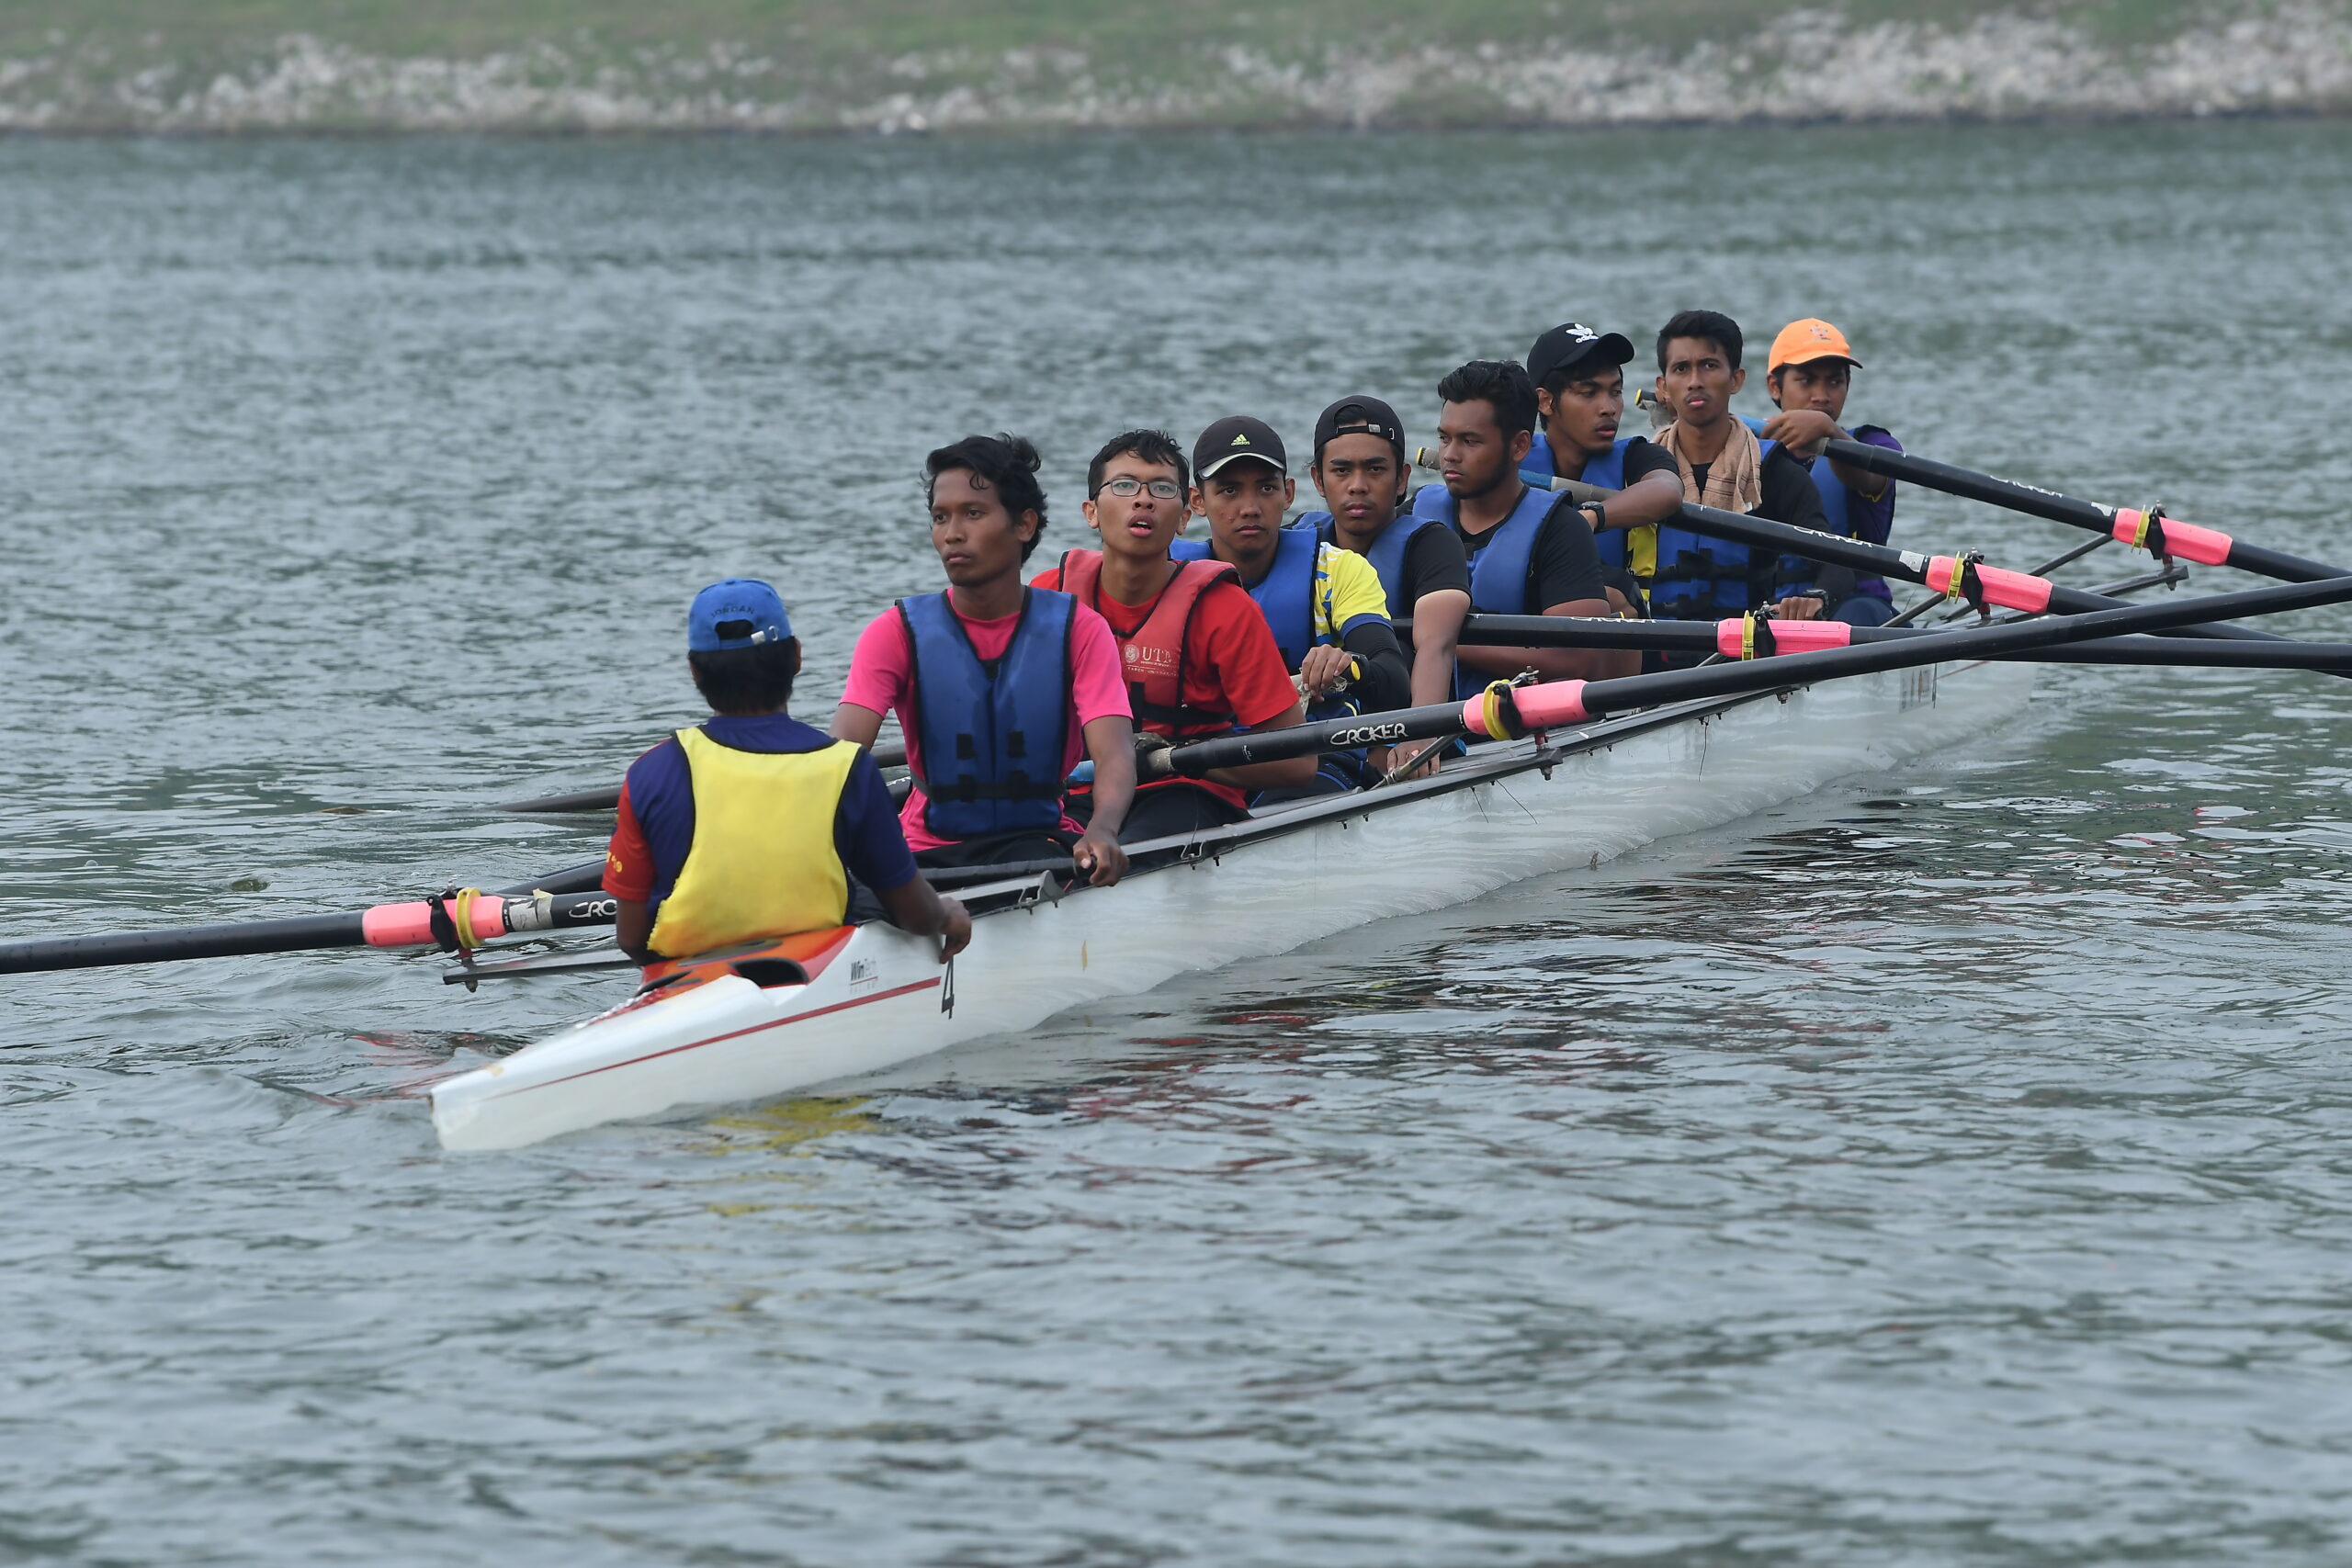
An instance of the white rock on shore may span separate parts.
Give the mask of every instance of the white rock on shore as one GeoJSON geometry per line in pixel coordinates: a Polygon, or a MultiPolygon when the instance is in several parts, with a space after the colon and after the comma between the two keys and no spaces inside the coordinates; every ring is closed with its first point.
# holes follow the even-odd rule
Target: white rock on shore
{"type": "Polygon", "coordinates": [[[1074,51],[1014,50],[990,58],[953,51],[897,57],[846,74],[723,45],[698,52],[537,45],[467,60],[379,57],[305,34],[279,39],[243,67],[202,74],[169,59],[123,59],[106,46],[59,39],[43,54],[0,61],[0,129],[224,132],[334,129],[403,130],[875,130],[1278,124],[1369,127],[1422,124],[1637,125],[1718,121],[1906,120],[2342,111],[2352,107],[2352,4],[2302,2],[2192,28],[2157,45],[2123,51],[2052,20],[1993,14],[1957,30],[1905,21],[1851,28],[1831,12],[1794,12],[1738,45],[1702,41],[1683,50],[1427,48],[1283,61],[1240,49],[1210,49],[1170,62],[1163,78],[1133,81],[1074,51]]]}

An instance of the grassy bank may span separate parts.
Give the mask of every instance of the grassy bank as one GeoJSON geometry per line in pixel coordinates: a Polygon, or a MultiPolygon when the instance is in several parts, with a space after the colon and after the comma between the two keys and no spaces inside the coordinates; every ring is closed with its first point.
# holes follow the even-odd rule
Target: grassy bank
{"type": "Polygon", "coordinates": [[[1768,0],[1478,0],[1441,7],[1412,0],[682,0],[657,8],[609,0],[0,0],[0,127],[69,129],[727,127],[783,130],[1234,124],[1620,123],[1720,118],[1865,118],[2041,113],[2336,108],[2352,96],[2352,0],[2064,0],[2018,6],[1983,0],[1849,0],[1833,9],[1768,0]]]}

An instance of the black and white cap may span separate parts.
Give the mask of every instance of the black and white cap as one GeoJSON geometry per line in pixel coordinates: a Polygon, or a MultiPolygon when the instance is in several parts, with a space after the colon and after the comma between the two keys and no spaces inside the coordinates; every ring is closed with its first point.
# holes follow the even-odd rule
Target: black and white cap
{"type": "Polygon", "coordinates": [[[1540,388],[1562,373],[1593,360],[1619,367],[1634,359],[1634,346],[1624,335],[1613,333],[1604,333],[1578,322],[1566,322],[1545,332],[1537,339],[1528,354],[1527,367],[1531,380],[1540,388]]]}

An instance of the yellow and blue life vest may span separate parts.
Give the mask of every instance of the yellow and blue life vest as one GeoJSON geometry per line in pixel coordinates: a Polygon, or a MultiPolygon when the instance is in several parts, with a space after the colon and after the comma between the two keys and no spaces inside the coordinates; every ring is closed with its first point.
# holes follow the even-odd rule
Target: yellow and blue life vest
{"type": "Polygon", "coordinates": [[[1077,602],[1068,593],[1025,587],[1019,622],[1001,657],[981,660],[945,592],[905,598],[897,604],[912,654],[916,748],[922,771],[914,782],[925,797],[925,826],[942,839],[959,841],[998,833],[1054,830],[1061,822],[1071,687],[1070,648],[1077,602]]]}
{"type": "Polygon", "coordinates": [[[847,910],[849,881],[833,835],[842,795],[861,749],[843,741],[807,752],[753,752],[725,746],[696,727],[674,733],[687,765],[695,809],[694,836],[673,885],[656,910],[649,945],[662,956],[684,957],[730,944],[840,926],[847,910]]]}

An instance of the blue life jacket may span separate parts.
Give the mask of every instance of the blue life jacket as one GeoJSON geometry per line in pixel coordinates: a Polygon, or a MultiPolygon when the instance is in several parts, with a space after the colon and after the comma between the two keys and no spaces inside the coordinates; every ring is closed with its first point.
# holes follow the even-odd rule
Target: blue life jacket
{"type": "MultiPolygon", "coordinates": [[[[1605,454],[1589,458],[1574,478],[1587,484],[1611,491],[1624,490],[1624,457],[1635,437],[1620,437],[1605,454]]],[[[1623,571],[1627,570],[1628,531],[1614,526],[1595,534],[1596,550],[1605,570],[1623,571]]],[[[1521,468],[1545,473],[1556,474],[1555,459],[1544,433],[1535,432],[1531,450],[1521,468]]]]}
{"type": "MultiPolygon", "coordinates": [[[[1317,558],[1321,540],[1318,531],[1304,517],[1298,523],[1278,529],[1275,557],[1264,578],[1248,590],[1261,609],[1288,670],[1295,673],[1311,646],[1332,639],[1315,635],[1314,604],[1317,558]]],[[[1214,558],[1211,542],[1179,539],[1170,542],[1170,556],[1178,561],[1214,558]]]]}
{"type": "Polygon", "coordinates": [[[1002,832],[1054,829],[1061,824],[1066,728],[1071,706],[1070,642],[1077,602],[1066,592],[1024,588],[1020,621],[1002,656],[982,661],[944,592],[898,601],[911,652],[917,743],[922,768],[914,782],[926,797],[925,824],[933,834],[955,842],[1002,832]]]}
{"type": "MultiPolygon", "coordinates": [[[[1438,520],[1416,513],[1410,504],[1399,511],[1363,554],[1374,570],[1386,593],[1388,615],[1393,621],[1410,617],[1414,605],[1405,595],[1405,563],[1411,541],[1427,527],[1446,525],[1438,520]]],[[[1301,515],[1295,526],[1312,530],[1319,541],[1345,548],[1337,538],[1335,519],[1329,512],[1317,511],[1301,515]]]]}
{"type": "MultiPolygon", "coordinates": [[[[1536,603],[1532,582],[1534,549],[1546,517],[1566,499],[1559,493],[1527,485],[1511,513],[1489,535],[1471,563],[1472,609],[1476,613],[1519,615],[1542,614],[1545,607],[1536,603]]],[[[1458,504],[1442,483],[1426,487],[1416,497],[1416,509],[1458,530],[1458,504]]],[[[1481,672],[1457,667],[1454,679],[1455,696],[1464,698],[1485,688],[1489,680],[1481,672]]]]}
{"type": "MultiPolygon", "coordinates": [[[[1826,455],[1815,457],[1810,468],[1823,504],[1826,532],[1841,537],[1860,538],[1858,519],[1864,502],[1838,478],[1826,455]]],[[[1781,592],[1784,594],[1814,587],[1825,567],[1800,556],[1783,555],[1781,564],[1781,592]]],[[[1892,593],[1881,576],[1855,576],[1849,592],[1892,601],[1892,593]]]]}
{"type": "MultiPolygon", "coordinates": [[[[1476,613],[1519,615],[1542,614],[1544,606],[1532,604],[1531,582],[1534,549],[1545,519],[1564,499],[1558,492],[1537,489],[1527,485],[1510,515],[1490,533],[1471,563],[1472,609],[1476,613]]],[[[1416,514],[1443,522],[1459,531],[1457,502],[1442,482],[1424,487],[1415,497],[1416,514]]]]}
{"type": "MultiPolygon", "coordinates": [[[[1757,604],[1770,585],[1755,581],[1759,566],[1769,572],[1778,562],[1761,562],[1747,546],[1705,536],[1671,524],[1660,524],[1657,538],[1657,564],[1649,594],[1651,612],[1655,618],[1713,620],[1743,615],[1757,604]]],[[[1761,457],[1767,461],[1778,446],[1777,441],[1760,441],[1761,457]]]]}

